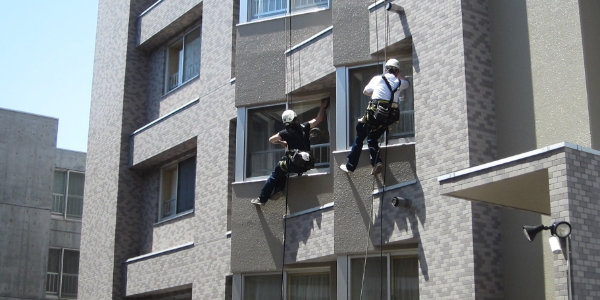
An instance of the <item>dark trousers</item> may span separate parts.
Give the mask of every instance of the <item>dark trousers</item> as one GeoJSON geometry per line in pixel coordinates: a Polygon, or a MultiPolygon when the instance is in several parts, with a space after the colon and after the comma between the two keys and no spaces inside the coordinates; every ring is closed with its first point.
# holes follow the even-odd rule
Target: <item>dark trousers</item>
{"type": "Polygon", "coordinates": [[[346,166],[349,171],[353,171],[355,170],[359,160],[365,138],[366,138],[370,154],[371,164],[373,166],[378,162],[382,161],[378,154],[379,148],[378,139],[386,132],[387,128],[386,126],[376,127],[372,127],[364,123],[359,122],[356,127],[356,137],[352,146],[351,151],[347,158],[346,166]]]}
{"type": "Polygon", "coordinates": [[[283,160],[278,163],[269,177],[265,183],[262,189],[259,197],[261,203],[266,203],[271,195],[276,192],[283,191],[285,187],[287,179],[287,175],[289,172],[296,173],[301,173],[307,170],[302,168],[297,167],[288,161],[283,160]]]}

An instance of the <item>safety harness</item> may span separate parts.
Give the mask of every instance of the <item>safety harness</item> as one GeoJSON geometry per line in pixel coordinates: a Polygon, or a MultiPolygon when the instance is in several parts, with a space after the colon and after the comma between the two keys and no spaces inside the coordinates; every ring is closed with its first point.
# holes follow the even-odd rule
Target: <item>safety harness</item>
{"type": "Polygon", "coordinates": [[[379,99],[374,99],[370,101],[365,114],[364,119],[366,119],[366,123],[371,127],[371,130],[376,130],[382,127],[386,127],[398,121],[399,119],[399,112],[398,103],[393,101],[394,95],[401,83],[394,89],[392,89],[390,84],[385,75],[382,75],[382,78],[390,91],[391,92],[391,96],[389,100],[379,99]]]}
{"type": "Polygon", "coordinates": [[[291,171],[299,174],[300,175],[308,170],[313,169],[316,161],[310,149],[310,142],[306,137],[305,129],[304,125],[300,124],[301,128],[302,136],[302,143],[305,149],[309,149],[305,151],[297,149],[290,149],[286,151],[285,155],[280,162],[280,166],[284,171],[289,172],[291,171]]]}

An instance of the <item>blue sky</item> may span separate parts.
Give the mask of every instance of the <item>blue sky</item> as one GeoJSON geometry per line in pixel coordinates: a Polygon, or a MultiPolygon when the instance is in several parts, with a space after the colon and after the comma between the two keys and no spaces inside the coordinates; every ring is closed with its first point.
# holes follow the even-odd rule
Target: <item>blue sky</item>
{"type": "Polygon", "coordinates": [[[57,146],[64,149],[86,152],[93,67],[98,0],[0,0],[0,71],[0,108],[8,109],[52,117],[59,119],[57,146]]]}

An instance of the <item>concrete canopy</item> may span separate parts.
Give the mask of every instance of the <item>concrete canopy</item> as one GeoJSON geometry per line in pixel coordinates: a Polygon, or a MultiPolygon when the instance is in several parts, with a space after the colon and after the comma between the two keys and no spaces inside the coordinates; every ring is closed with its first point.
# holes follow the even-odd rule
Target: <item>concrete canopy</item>
{"type": "Polygon", "coordinates": [[[441,194],[473,201],[477,201],[549,215],[551,214],[550,193],[553,184],[564,184],[553,182],[548,173],[562,161],[555,156],[566,148],[575,148],[579,146],[568,143],[560,143],[474,167],[458,171],[438,177],[438,181],[442,187],[441,194]]]}

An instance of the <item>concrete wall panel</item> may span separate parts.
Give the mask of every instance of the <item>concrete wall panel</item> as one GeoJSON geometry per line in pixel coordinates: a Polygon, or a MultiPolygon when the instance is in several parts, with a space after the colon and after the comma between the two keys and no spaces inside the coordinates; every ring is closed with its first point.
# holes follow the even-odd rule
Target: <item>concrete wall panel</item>
{"type": "Polygon", "coordinates": [[[330,26],[332,9],[308,14],[297,15],[291,18],[282,18],[245,24],[237,27],[238,33],[236,55],[236,107],[272,103],[285,99],[285,80],[286,69],[285,62],[286,58],[285,51],[330,26]],[[289,29],[291,21],[291,32],[289,29]]]}
{"type": "Polygon", "coordinates": [[[50,227],[50,218],[51,196],[56,145],[57,119],[8,110],[0,109],[0,299],[44,299],[50,227]]]}
{"type": "Polygon", "coordinates": [[[600,35],[597,34],[600,29],[600,20],[594,16],[600,15],[600,2],[592,0],[579,1],[579,11],[581,19],[582,43],[583,47],[587,97],[589,105],[590,121],[590,128],[592,143],[591,147],[596,150],[600,150],[600,85],[596,84],[600,79],[600,59],[594,50],[600,48],[600,35]]]}
{"type": "Polygon", "coordinates": [[[334,236],[334,208],[328,208],[322,210],[290,218],[286,220],[285,261],[286,264],[327,257],[331,260],[334,253],[334,245],[330,242],[334,236]]]}
{"type": "MultiPolygon", "coordinates": [[[[287,54],[286,59],[287,68],[286,69],[286,93],[299,89],[324,77],[335,72],[332,62],[332,46],[333,36],[332,31],[328,31],[299,48],[298,48],[287,54]]],[[[332,88],[333,86],[322,87],[324,88],[332,88]]]]}
{"type": "Polygon", "coordinates": [[[137,29],[138,31],[139,45],[145,48],[149,48],[159,43],[164,42],[178,32],[202,15],[202,0],[188,0],[184,1],[174,0],[164,0],[158,2],[143,14],[139,16],[137,29]]]}
{"type": "Polygon", "coordinates": [[[369,49],[369,13],[368,6],[374,3],[374,1],[368,0],[349,0],[342,3],[333,2],[332,7],[334,32],[333,43],[333,65],[337,66],[372,60],[369,49]]]}
{"type": "Polygon", "coordinates": [[[590,118],[587,96],[581,26],[578,1],[566,2],[555,0],[550,2],[532,1],[527,1],[527,11],[530,39],[532,80],[535,116],[535,123],[537,143],[536,148],[542,147],[564,141],[573,143],[587,147],[591,147],[590,118]],[[563,78],[568,79],[568,83],[561,83],[563,78]]]}
{"type": "Polygon", "coordinates": [[[70,151],[72,150],[57,149],[56,154],[55,163],[55,167],[72,170],[80,172],[85,172],[86,157],[86,153],[82,152],[70,151]]]}
{"type": "Polygon", "coordinates": [[[81,227],[82,225],[80,221],[74,221],[66,220],[62,219],[52,218],[51,224],[50,233],[49,243],[50,247],[62,248],[75,249],[79,249],[81,241],[81,227]]]}

